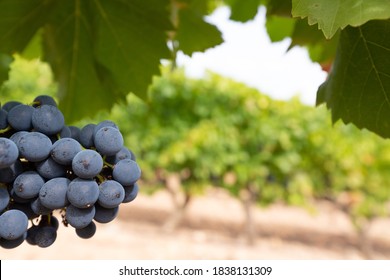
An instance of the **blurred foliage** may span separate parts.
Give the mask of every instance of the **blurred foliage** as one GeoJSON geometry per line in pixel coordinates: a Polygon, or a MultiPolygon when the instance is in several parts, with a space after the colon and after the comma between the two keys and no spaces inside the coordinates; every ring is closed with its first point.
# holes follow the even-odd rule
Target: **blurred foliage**
{"type": "Polygon", "coordinates": [[[32,102],[37,95],[47,95],[54,96],[56,91],[56,85],[53,81],[53,76],[49,66],[37,59],[28,60],[16,55],[11,67],[9,78],[2,86],[0,89],[1,102],[2,104],[8,101],[16,100],[25,104],[28,104],[32,102]]]}
{"type": "Polygon", "coordinates": [[[126,137],[127,143],[139,157],[145,173],[144,180],[163,181],[167,173],[180,173],[184,191],[188,193],[196,193],[209,186],[226,188],[232,195],[239,196],[242,189],[250,189],[256,196],[259,204],[282,202],[308,206],[314,199],[328,199],[338,204],[354,217],[364,216],[369,218],[387,213],[387,205],[390,195],[390,143],[366,130],[362,131],[351,125],[345,125],[340,122],[332,126],[331,117],[325,107],[313,108],[302,105],[296,98],[288,102],[275,101],[253,89],[244,85],[211,73],[203,80],[187,79],[181,70],[171,73],[167,72],[160,78],[156,78],[150,90],[150,104],[143,103],[133,97],[128,97],[128,103],[114,107],[110,117],[119,124],[126,137]]]}

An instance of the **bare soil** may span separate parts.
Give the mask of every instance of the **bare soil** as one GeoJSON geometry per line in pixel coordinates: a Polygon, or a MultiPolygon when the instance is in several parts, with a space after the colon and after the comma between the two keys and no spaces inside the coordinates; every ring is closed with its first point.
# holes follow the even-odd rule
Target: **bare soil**
{"type": "MultiPolygon", "coordinates": [[[[184,219],[175,231],[166,231],[163,226],[173,209],[170,197],[166,192],[162,191],[150,196],[140,194],[134,202],[121,206],[118,218],[109,224],[98,224],[97,232],[94,237],[88,240],[80,239],[71,227],[60,226],[56,242],[49,248],[42,249],[25,243],[15,249],[10,250],[0,249],[0,259],[63,259],[67,260],[96,259],[218,259],[222,260],[231,259],[366,259],[367,257],[359,248],[361,243],[347,216],[327,203],[319,203],[313,213],[300,208],[276,205],[266,208],[256,208],[254,212],[256,236],[254,245],[248,245],[244,233],[244,212],[241,204],[222,191],[213,190],[205,196],[195,198],[189,205],[184,219]]],[[[378,259],[390,259],[390,219],[378,219],[373,222],[369,232],[369,238],[372,250],[369,258],[378,259]]]]}

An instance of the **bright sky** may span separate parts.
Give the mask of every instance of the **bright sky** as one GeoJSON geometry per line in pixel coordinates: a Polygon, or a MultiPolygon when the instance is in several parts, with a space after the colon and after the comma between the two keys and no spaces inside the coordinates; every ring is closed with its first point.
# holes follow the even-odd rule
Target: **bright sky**
{"type": "Polygon", "coordinates": [[[277,99],[287,100],[294,96],[299,96],[302,101],[309,105],[314,105],[318,86],[325,80],[326,76],[319,65],[311,62],[305,49],[296,47],[286,53],[291,40],[287,39],[278,43],[271,43],[265,28],[265,9],[260,9],[258,14],[254,20],[244,24],[235,22],[229,20],[230,12],[228,8],[219,8],[206,20],[217,25],[222,32],[225,43],[203,53],[197,53],[190,57],[180,54],[178,58],[178,66],[185,66],[187,75],[194,77],[202,77],[207,69],[209,70],[245,83],[277,99]]]}

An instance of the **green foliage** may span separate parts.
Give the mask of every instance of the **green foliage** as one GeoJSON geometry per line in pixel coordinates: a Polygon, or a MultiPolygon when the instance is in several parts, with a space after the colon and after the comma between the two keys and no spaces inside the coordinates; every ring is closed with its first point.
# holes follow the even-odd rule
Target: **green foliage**
{"type": "MultiPolygon", "coordinates": [[[[325,71],[330,71],[330,77],[319,89],[317,95],[317,104],[324,103],[332,110],[332,116],[334,121],[341,119],[347,123],[352,122],[360,128],[366,128],[384,137],[389,137],[390,133],[389,124],[387,115],[389,88],[387,84],[390,61],[386,58],[390,43],[386,35],[390,14],[390,1],[363,1],[351,0],[347,1],[299,0],[292,0],[292,6],[289,7],[290,1],[270,0],[264,3],[267,9],[267,16],[266,27],[272,41],[279,41],[288,37],[292,38],[289,50],[295,46],[302,46],[307,48],[312,60],[319,63],[325,71]],[[288,11],[292,7],[292,17],[288,11]],[[308,21],[297,17],[304,18],[308,17],[308,21]],[[350,25],[356,28],[346,27],[350,25]]],[[[234,13],[235,5],[230,5],[234,13]]]]}
{"type": "Polygon", "coordinates": [[[0,25],[0,42],[1,40],[0,52],[11,54],[15,52],[22,52],[25,47],[32,38],[39,28],[41,28],[49,18],[58,1],[48,0],[50,1],[34,0],[26,1],[4,0],[0,0],[0,16],[1,20],[0,25]]]}
{"type": "MultiPolygon", "coordinates": [[[[347,123],[352,122],[360,128],[366,128],[386,138],[390,136],[390,127],[388,119],[390,83],[388,77],[388,70],[390,66],[390,60],[387,59],[390,42],[386,33],[388,33],[390,13],[390,1],[360,1],[356,0],[342,1],[304,0],[292,0],[292,16],[297,17],[308,18],[309,25],[318,24],[318,28],[322,30],[327,39],[333,38],[330,42],[324,42],[320,39],[320,43],[313,47],[312,43],[308,44],[311,56],[316,61],[325,62],[325,69],[335,59],[328,79],[319,89],[317,93],[317,104],[324,103],[332,110],[332,117],[334,121],[341,119],[347,123]],[[334,36],[341,29],[343,28],[336,48],[334,36]]],[[[301,25],[307,32],[301,34],[300,38],[318,38],[309,33],[306,25],[301,25]]],[[[296,32],[292,37],[293,45],[297,36],[296,32]]]]}
{"type": "Polygon", "coordinates": [[[266,28],[269,36],[272,42],[280,41],[286,38],[290,38],[291,40],[289,50],[296,46],[305,47],[308,51],[312,61],[320,63],[324,69],[327,69],[334,60],[338,44],[339,32],[331,39],[325,39],[321,31],[314,26],[309,26],[305,20],[283,16],[273,15],[267,15],[266,28]]]}
{"type": "Polygon", "coordinates": [[[344,29],[347,25],[358,26],[362,25],[368,21],[376,19],[386,19],[390,18],[390,1],[376,0],[365,1],[357,0],[336,0],[332,1],[324,0],[292,0],[292,15],[295,17],[308,18],[309,25],[318,24],[318,28],[322,30],[326,38],[329,39],[340,29],[344,29]]]}
{"type": "Polygon", "coordinates": [[[291,36],[292,32],[293,32],[296,21],[295,19],[288,17],[272,16],[268,16],[267,19],[266,24],[266,28],[270,38],[272,42],[275,42],[280,41],[286,38],[291,36]]]}
{"type": "Polygon", "coordinates": [[[4,54],[0,53],[0,84],[8,79],[9,69],[11,62],[12,64],[12,60],[11,56],[4,54]]]}
{"type": "Polygon", "coordinates": [[[390,196],[390,143],[365,130],[361,131],[354,126],[338,123],[333,126],[329,115],[325,107],[311,108],[303,105],[295,99],[288,102],[274,101],[256,91],[241,84],[210,74],[206,80],[193,80],[185,78],[183,72],[165,73],[163,77],[155,80],[150,90],[150,104],[145,104],[130,96],[127,104],[115,106],[110,117],[120,124],[126,139],[126,144],[139,155],[139,161],[145,173],[143,179],[152,184],[164,181],[169,173],[179,174],[182,182],[183,190],[188,193],[197,193],[210,186],[226,188],[232,195],[239,197],[242,189],[250,189],[255,195],[259,204],[265,205],[279,201],[299,205],[309,206],[311,201],[318,199],[330,199],[344,208],[354,217],[372,217],[389,213],[385,206],[390,196]]]}
{"type": "Polygon", "coordinates": [[[256,16],[258,7],[259,7],[260,1],[261,0],[248,0],[244,1],[236,0],[225,0],[226,4],[230,6],[231,8],[231,12],[230,19],[237,21],[245,22],[252,19],[256,16]]]}
{"type": "Polygon", "coordinates": [[[8,81],[6,81],[0,89],[1,102],[2,104],[8,101],[18,101],[27,104],[31,103],[37,95],[47,95],[54,96],[56,89],[52,74],[48,65],[36,59],[31,61],[23,59],[19,56],[15,56],[15,59],[11,66],[10,76],[8,81]]]}
{"type": "Polygon", "coordinates": [[[166,9],[167,1],[156,1],[151,5],[144,6],[141,1],[97,1],[63,1],[57,8],[44,29],[43,41],[45,53],[45,58],[51,65],[59,83],[59,91],[60,107],[69,121],[74,120],[82,116],[88,116],[87,110],[95,111],[104,108],[109,108],[118,100],[125,97],[127,93],[131,91],[144,98],[151,76],[158,73],[158,65],[160,58],[169,56],[164,34],[170,27],[166,9]],[[153,21],[146,20],[146,16],[156,17],[153,21]],[[88,110],[83,109],[88,103],[88,110]],[[141,37],[140,34],[149,34],[141,37]]]}
{"type": "Polygon", "coordinates": [[[389,68],[390,58],[390,41],[386,39],[390,37],[390,20],[384,21],[372,21],[360,27],[355,28],[349,27],[344,30],[341,34],[340,42],[333,70],[328,79],[319,89],[317,103],[321,103],[326,102],[327,106],[331,109],[334,121],[341,119],[347,123],[352,122],[361,128],[367,128],[375,132],[384,137],[390,137],[390,72],[389,68]]]}
{"type": "Polygon", "coordinates": [[[98,110],[111,108],[114,103],[124,100],[129,91],[146,100],[148,87],[154,75],[158,75],[160,60],[171,57],[170,51],[167,46],[167,41],[175,40],[175,46],[189,54],[198,51],[203,51],[222,42],[221,35],[214,25],[207,23],[203,16],[209,12],[209,1],[182,0],[185,5],[179,11],[179,21],[174,27],[171,18],[176,2],[167,0],[131,1],[116,0],[112,1],[90,0],[62,1],[46,0],[20,1],[0,0],[0,38],[2,42],[0,49],[0,81],[5,80],[10,61],[8,57],[16,53],[30,56],[41,57],[49,63],[58,82],[58,91],[57,96],[60,102],[60,106],[66,117],[68,122],[94,115],[98,110]],[[169,37],[168,30],[174,35],[169,37]],[[89,110],[84,110],[87,103],[89,110]]]}
{"type": "Polygon", "coordinates": [[[222,43],[223,42],[222,35],[216,26],[205,21],[203,17],[208,12],[208,1],[204,0],[181,0],[183,1],[173,2],[172,11],[175,26],[177,27],[172,39],[174,47],[174,51],[181,50],[184,54],[191,55],[195,52],[204,51],[209,48],[211,48],[222,43]]]}

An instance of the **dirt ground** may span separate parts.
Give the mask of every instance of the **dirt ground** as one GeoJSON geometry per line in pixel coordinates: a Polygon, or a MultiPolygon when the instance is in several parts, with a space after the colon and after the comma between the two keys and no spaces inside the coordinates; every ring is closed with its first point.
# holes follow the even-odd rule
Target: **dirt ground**
{"type": "MultiPolygon", "coordinates": [[[[150,196],[140,194],[134,202],[121,206],[118,219],[108,224],[98,224],[97,233],[92,239],[86,240],[78,238],[72,228],[61,225],[56,242],[51,247],[43,249],[32,246],[26,243],[15,249],[10,250],[0,249],[0,259],[63,259],[67,260],[96,259],[136,259],[140,260],[157,259],[217,259],[221,260],[236,259],[361,259],[367,258],[359,249],[359,240],[347,217],[327,203],[318,204],[317,213],[310,213],[304,209],[277,205],[265,209],[255,208],[256,232],[255,245],[247,245],[242,229],[244,228],[244,214],[241,204],[223,192],[214,190],[206,196],[196,197],[190,204],[184,220],[174,232],[164,231],[162,226],[173,209],[169,194],[162,191],[150,196]]],[[[371,259],[390,259],[390,219],[377,219],[372,225],[369,232],[372,248],[371,259]]]]}

